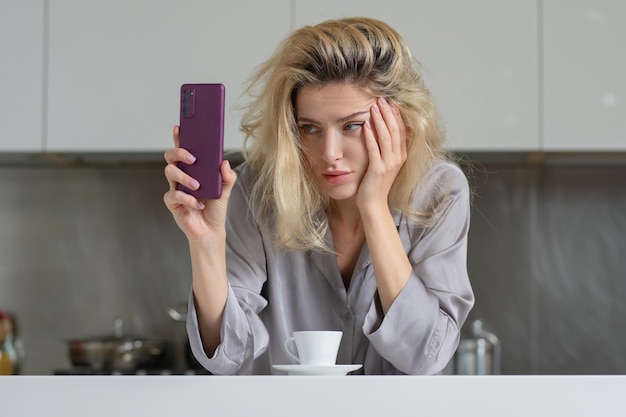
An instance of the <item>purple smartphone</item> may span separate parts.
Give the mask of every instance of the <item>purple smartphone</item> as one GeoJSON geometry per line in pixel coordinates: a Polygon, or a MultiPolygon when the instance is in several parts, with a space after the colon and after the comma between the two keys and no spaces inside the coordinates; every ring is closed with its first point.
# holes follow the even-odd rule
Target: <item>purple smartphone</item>
{"type": "Polygon", "coordinates": [[[222,178],[220,167],[223,157],[225,86],[221,84],[185,84],[181,86],[180,109],[180,147],[186,149],[196,157],[196,161],[190,165],[183,163],[178,164],[179,168],[198,181],[201,186],[196,190],[192,190],[178,183],[178,189],[186,192],[198,198],[207,199],[216,199],[221,196],[222,188],[222,178]]]}

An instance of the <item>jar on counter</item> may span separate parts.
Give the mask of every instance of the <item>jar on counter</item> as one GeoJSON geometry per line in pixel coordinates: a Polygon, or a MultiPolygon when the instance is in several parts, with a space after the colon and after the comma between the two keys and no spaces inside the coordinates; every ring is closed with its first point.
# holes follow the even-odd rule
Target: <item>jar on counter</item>
{"type": "Polygon", "coordinates": [[[13,321],[10,315],[5,312],[0,310],[0,375],[18,375],[20,368],[21,356],[19,344],[16,340],[13,321]]]}
{"type": "Polygon", "coordinates": [[[483,328],[482,320],[476,320],[471,325],[470,334],[462,338],[453,359],[454,373],[458,375],[496,375],[500,374],[500,367],[501,345],[499,340],[495,334],[489,332],[483,328]]]}

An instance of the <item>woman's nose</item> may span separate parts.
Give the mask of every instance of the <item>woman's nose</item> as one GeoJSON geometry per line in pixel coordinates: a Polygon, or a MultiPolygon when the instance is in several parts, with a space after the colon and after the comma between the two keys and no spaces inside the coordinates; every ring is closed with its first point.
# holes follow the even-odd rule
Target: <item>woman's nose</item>
{"type": "Polygon", "coordinates": [[[342,146],[341,135],[336,132],[330,130],[325,133],[324,140],[323,157],[325,161],[330,163],[335,161],[341,158],[343,153],[342,146]]]}

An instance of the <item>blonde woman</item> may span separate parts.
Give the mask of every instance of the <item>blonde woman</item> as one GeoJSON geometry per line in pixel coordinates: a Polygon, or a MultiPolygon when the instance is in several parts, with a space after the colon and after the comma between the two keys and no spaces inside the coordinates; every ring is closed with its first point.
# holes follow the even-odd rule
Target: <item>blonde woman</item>
{"type": "Polygon", "coordinates": [[[226,160],[222,165],[223,193],[219,200],[199,200],[175,188],[178,182],[193,190],[199,183],[176,167],[179,162],[193,164],[194,156],[178,146],[178,127],[174,127],[175,148],[165,152],[170,190],[164,195],[164,202],[188,240],[193,274],[187,328],[195,358],[213,374],[272,374],[272,365],[295,363],[282,346],[285,339],[298,330],[343,330],[337,364],[363,364],[361,374],[434,374],[443,369],[458,347],[460,329],[475,301],[466,270],[467,237],[470,213],[468,183],[461,170],[445,157],[437,111],[407,45],[396,31],[383,22],[368,18],[332,20],[301,28],[290,35],[251,80],[248,92],[253,97],[241,124],[246,137],[245,163],[233,171],[226,160]]]}

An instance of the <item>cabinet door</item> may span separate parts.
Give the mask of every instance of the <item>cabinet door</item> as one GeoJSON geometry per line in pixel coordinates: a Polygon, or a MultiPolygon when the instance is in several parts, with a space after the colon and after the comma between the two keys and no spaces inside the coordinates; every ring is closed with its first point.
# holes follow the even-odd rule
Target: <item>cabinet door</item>
{"type": "Polygon", "coordinates": [[[225,149],[240,149],[243,139],[238,127],[241,115],[233,108],[242,91],[243,84],[256,65],[268,57],[279,41],[289,31],[289,0],[273,0],[267,1],[243,0],[216,2],[207,1],[87,0],[56,0],[50,4],[49,103],[49,130],[47,151],[161,151],[172,146],[171,129],[179,120],[179,90],[182,83],[220,82],[226,85],[226,106],[225,149]]]}
{"type": "Polygon", "coordinates": [[[626,52],[626,2],[613,0],[545,0],[543,4],[544,40],[543,58],[545,71],[544,92],[545,102],[544,141],[546,150],[568,151],[588,150],[603,151],[626,151],[626,52]]]}
{"type": "Polygon", "coordinates": [[[40,152],[42,147],[43,48],[44,8],[44,0],[3,0],[0,5],[0,152],[40,152]]]}
{"type": "Polygon", "coordinates": [[[314,23],[324,19],[358,15],[374,17],[389,23],[406,39],[415,56],[422,63],[427,84],[437,100],[448,135],[448,147],[458,150],[537,150],[539,145],[538,124],[538,85],[537,2],[523,1],[480,0],[469,1],[459,0],[418,0],[414,1],[388,0],[383,2],[370,0],[319,0],[315,2],[296,0],[295,14],[297,26],[314,23]]]}

